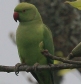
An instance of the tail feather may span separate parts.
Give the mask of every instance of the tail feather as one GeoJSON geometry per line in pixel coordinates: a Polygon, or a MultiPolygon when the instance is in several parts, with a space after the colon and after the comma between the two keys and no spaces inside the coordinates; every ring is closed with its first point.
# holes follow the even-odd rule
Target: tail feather
{"type": "Polygon", "coordinates": [[[40,84],[54,84],[54,72],[52,71],[45,70],[47,71],[41,71],[31,72],[31,73],[35,78],[38,82],[40,84]]]}

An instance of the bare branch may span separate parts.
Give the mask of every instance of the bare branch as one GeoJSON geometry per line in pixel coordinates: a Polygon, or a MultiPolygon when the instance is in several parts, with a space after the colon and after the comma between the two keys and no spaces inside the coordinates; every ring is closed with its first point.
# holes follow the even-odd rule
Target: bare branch
{"type": "MultiPolygon", "coordinates": [[[[38,72],[40,70],[48,70],[46,69],[51,70],[64,69],[70,69],[77,68],[81,68],[81,65],[71,64],[57,64],[53,65],[53,63],[51,66],[47,65],[38,65],[37,68],[38,72]]],[[[15,66],[4,66],[0,65],[0,72],[9,72],[7,73],[11,72],[15,72],[15,66]]],[[[25,66],[20,66],[19,69],[19,71],[25,71],[29,72],[34,71],[34,66],[30,66],[24,65],[25,66]]]]}
{"type": "MultiPolygon", "coordinates": [[[[79,61],[66,60],[60,57],[54,56],[50,54],[47,50],[43,51],[42,54],[44,54],[47,58],[55,60],[58,60],[65,63],[59,64],[51,64],[50,66],[48,65],[38,65],[36,70],[39,70],[37,71],[42,70],[51,70],[64,69],[70,69],[77,68],[81,68],[81,62],[79,61]],[[66,64],[67,63],[69,64],[66,64]]],[[[4,66],[0,65],[0,72],[9,72],[7,73],[11,72],[15,72],[15,66],[4,66]]],[[[23,65],[19,67],[19,71],[25,71],[29,72],[34,71],[34,65],[32,66],[23,65]]]]}
{"type": "Polygon", "coordinates": [[[64,63],[74,64],[78,64],[81,65],[81,61],[77,61],[69,60],[56,56],[51,55],[47,50],[42,51],[42,54],[46,57],[54,60],[58,60],[64,63]]]}

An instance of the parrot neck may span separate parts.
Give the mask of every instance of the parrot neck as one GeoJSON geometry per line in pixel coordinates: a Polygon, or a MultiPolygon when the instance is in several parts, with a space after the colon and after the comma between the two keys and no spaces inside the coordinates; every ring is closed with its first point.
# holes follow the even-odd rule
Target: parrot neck
{"type": "Polygon", "coordinates": [[[37,24],[41,24],[44,23],[40,20],[33,20],[25,22],[21,22],[18,24],[26,25],[31,24],[29,25],[34,24],[36,23],[37,24]]]}

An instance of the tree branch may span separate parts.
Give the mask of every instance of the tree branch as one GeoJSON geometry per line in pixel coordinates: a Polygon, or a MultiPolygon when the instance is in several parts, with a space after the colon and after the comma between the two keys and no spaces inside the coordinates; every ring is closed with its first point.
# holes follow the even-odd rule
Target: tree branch
{"type": "MultiPolygon", "coordinates": [[[[50,59],[62,61],[60,62],[65,62],[61,64],[51,64],[50,66],[48,65],[38,65],[36,70],[39,70],[37,71],[42,70],[48,70],[46,69],[51,70],[64,69],[70,69],[77,68],[81,68],[81,62],[79,61],[75,61],[63,59],[63,58],[51,55],[47,50],[44,50],[42,53],[43,55],[50,59]],[[66,64],[67,63],[69,64],[66,64]]],[[[0,72],[9,72],[7,73],[11,72],[15,72],[15,66],[4,66],[0,65],[0,72]]],[[[34,67],[34,65],[32,66],[23,65],[19,67],[19,71],[25,71],[30,72],[35,70],[34,67]]]]}
{"type": "Polygon", "coordinates": [[[69,60],[56,56],[51,55],[48,51],[49,50],[46,50],[42,51],[42,54],[46,57],[53,60],[58,60],[64,63],[75,64],[81,65],[81,61],[77,61],[69,60]]]}
{"type": "MultiPolygon", "coordinates": [[[[40,70],[48,70],[46,69],[51,70],[64,69],[70,69],[77,68],[81,68],[81,65],[71,64],[52,64],[51,66],[47,65],[38,65],[37,68],[38,72],[40,70]]],[[[11,72],[15,72],[15,66],[4,66],[0,65],[0,72],[9,72],[7,73],[11,72]]],[[[34,66],[30,66],[24,65],[25,66],[20,66],[19,69],[19,71],[25,71],[29,72],[34,71],[34,66]]]]}

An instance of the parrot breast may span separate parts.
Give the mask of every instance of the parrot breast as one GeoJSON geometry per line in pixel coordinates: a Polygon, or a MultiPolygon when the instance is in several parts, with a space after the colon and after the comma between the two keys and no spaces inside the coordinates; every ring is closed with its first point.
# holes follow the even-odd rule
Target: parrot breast
{"type": "Polygon", "coordinates": [[[34,26],[31,30],[31,27],[27,26],[29,27],[26,26],[22,27],[24,26],[19,26],[16,33],[16,38],[18,49],[19,54],[21,61],[22,62],[27,63],[25,64],[32,65],[36,63],[36,62],[42,64],[46,64],[46,60],[45,62],[46,59],[41,53],[39,45],[40,43],[43,39],[43,31],[42,27],[34,26]]]}

